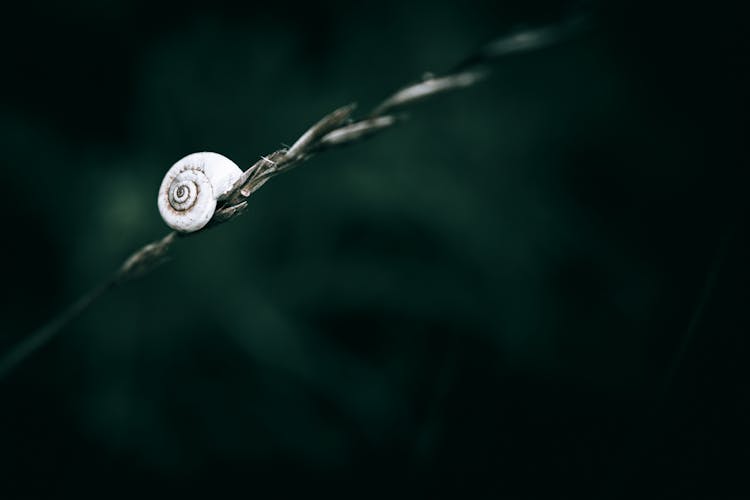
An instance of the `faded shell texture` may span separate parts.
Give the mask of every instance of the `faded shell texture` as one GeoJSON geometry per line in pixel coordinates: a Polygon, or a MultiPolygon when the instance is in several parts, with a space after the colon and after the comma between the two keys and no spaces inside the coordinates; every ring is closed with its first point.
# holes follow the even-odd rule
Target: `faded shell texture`
{"type": "Polygon", "coordinates": [[[168,226],[179,232],[194,232],[204,227],[213,217],[218,198],[227,193],[242,174],[242,170],[232,161],[220,154],[211,152],[200,152],[191,154],[181,159],[172,166],[163,179],[158,196],[158,208],[163,219],[168,226]]]}

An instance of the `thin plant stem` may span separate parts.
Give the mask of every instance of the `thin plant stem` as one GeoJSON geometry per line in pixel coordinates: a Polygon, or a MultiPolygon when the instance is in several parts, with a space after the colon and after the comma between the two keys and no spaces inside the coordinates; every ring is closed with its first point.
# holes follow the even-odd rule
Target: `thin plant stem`
{"type": "Polygon", "coordinates": [[[452,90],[470,87],[483,80],[489,73],[489,65],[492,61],[509,55],[526,52],[559,44],[580,33],[586,25],[579,16],[554,25],[535,29],[518,30],[494,40],[485,45],[450,72],[439,76],[426,74],[421,81],[402,88],[390,95],[362,119],[351,119],[357,105],[351,103],[328,114],[311,127],[288,149],[281,149],[262,157],[242,174],[229,193],[222,197],[211,221],[202,230],[184,234],[170,233],[162,239],[144,246],[129,257],[111,279],[90,291],[44,326],[32,333],[0,358],[0,380],[30,355],[52,339],[69,323],[79,316],[109,290],[125,281],[145,275],[165,260],[167,252],[178,236],[183,237],[198,233],[241,215],[247,207],[248,198],[272,177],[289,170],[325,150],[342,146],[362,140],[394,126],[403,117],[392,113],[421,100],[452,90]]]}
{"type": "Polygon", "coordinates": [[[693,310],[687,326],[670,363],[666,374],[664,378],[664,390],[668,391],[672,386],[677,373],[684,359],[690,344],[691,344],[698,326],[703,316],[704,310],[716,286],[718,274],[718,268],[712,265],[712,269],[708,272],[701,290],[701,294],[696,306],[693,310]]]}
{"type": "Polygon", "coordinates": [[[720,272],[736,229],[736,225],[732,224],[723,234],[703,284],[698,301],[690,316],[687,326],[665,374],[662,389],[666,392],[671,389],[689,348],[693,341],[707,305],[716,288],[720,272]]]}
{"type": "Polygon", "coordinates": [[[0,360],[0,379],[2,379],[18,365],[41,347],[53,339],[69,323],[78,317],[96,301],[117,284],[116,280],[108,280],[88,292],[54,318],[50,322],[28,335],[6,353],[0,360]]]}

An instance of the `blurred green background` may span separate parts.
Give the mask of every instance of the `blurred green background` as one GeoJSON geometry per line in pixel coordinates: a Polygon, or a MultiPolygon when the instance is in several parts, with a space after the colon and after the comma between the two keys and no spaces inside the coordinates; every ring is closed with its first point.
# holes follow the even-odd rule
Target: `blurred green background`
{"type": "Polygon", "coordinates": [[[167,232],[155,207],[159,182],[172,163],[192,151],[217,151],[246,168],[261,155],[291,143],[322,115],[355,100],[363,113],[392,91],[430,71],[443,72],[488,40],[519,27],[554,22],[572,13],[591,13],[591,30],[574,40],[543,51],[502,59],[482,85],[420,104],[400,126],[359,145],[322,154],[256,192],[244,217],[177,244],[168,265],[109,294],[0,384],[0,498],[311,496],[436,498],[627,497],[637,492],[659,497],[722,496],[743,491],[748,460],[747,319],[746,140],[747,44],[739,13],[722,4],[699,7],[622,3],[385,1],[358,3],[112,2],[18,4],[4,13],[0,142],[3,152],[4,271],[0,342],[2,353],[111,273],[130,252],[167,232]],[[713,268],[720,270],[670,386],[663,385],[713,268]]]}

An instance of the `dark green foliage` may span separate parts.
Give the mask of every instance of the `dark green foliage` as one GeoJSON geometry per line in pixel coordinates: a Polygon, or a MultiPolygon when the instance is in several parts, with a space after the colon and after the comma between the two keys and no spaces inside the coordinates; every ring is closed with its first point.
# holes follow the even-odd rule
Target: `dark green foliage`
{"type": "MultiPolygon", "coordinates": [[[[175,247],[168,265],[107,295],[59,337],[0,384],[0,498],[141,497],[310,496],[328,490],[346,497],[553,498],[575,493],[575,498],[719,496],[742,492],[748,447],[747,340],[747,162],[744,138],[747,45],[736,12],[624,4],[592,9],[593,30],[583,38],[543,51],[502,60],[483,84],[418,105],[404,123],[362,144],[320,155],[256,192],[245,215],[175,247]],[[662,389],[720,246],[729,237],[718,276],[669,389],[662,389]]],[[[549,22],[571,11],[563,3],[527,2],[509,5],[394,2],[252,6],[189,3],[26,6],[6,18],[2,44],[8,49],[0,121],[3,173],[5,289],[0,330],[1,353],[117,268],[130,251],[166,233],[156,209],[156,192],[166,168],[188,152],[219,151],[246,168],[263,155],[290,143],[321,116],[350,101],[365,109],[425,71],[445,71],[483,43],[520,24],[549,22]]]]}

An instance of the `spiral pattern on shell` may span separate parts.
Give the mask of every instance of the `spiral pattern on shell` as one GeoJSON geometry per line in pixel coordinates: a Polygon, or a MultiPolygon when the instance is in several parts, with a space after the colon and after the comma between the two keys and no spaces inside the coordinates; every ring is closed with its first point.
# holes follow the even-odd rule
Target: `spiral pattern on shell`
{"type": "Polygon", "coordinates": [[[213,217],[218,198],[227,193],[242,173],[241,169],[229,159],[220,154],[209,152],[201,152],[189,155],[176,162],[169,170],[162,181],[158,198],[158,208],[163,219],[168,226],[180,232],[194,232],[204,227],[213,217]]]}

